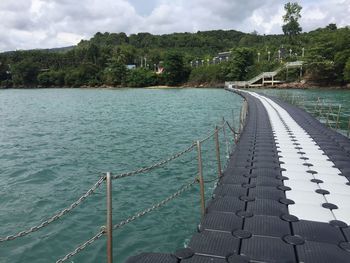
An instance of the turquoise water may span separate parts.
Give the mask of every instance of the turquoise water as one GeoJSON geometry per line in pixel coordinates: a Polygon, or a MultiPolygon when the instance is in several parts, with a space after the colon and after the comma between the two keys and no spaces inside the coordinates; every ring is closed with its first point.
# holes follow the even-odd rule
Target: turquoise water
{"type": "MultiPolygon", "coordinates": [[[[241,98],[227,91],[212,89],[153,90],[149,89],[92,90],[74,89],[38,89],[34,90],[0,90],[0,233],[1,237],[32,227],[56,212],[70,205],[97,181],[102,172],[110,171],[116,174],[149,165],[186,148],[195,140],[202,138],[224,117],[232,121],[232,108],[238,114],[241,103],[241,98]]],[[[69,214],[45,228],[22,238],[0,244],[0,263],[37,262],[54,262],[97,233],[105,222],[105,184],[97,192],[69,214]]],[[[142,252],[172,252],[185,246],[200,220],[198,184],[157,212],[147,215],[114,232],[114,248],[115,262],[124,262],[127,257],[142,252]]],[[[193,179],[197,171],[196,155],[194,151],[158,170],[145,174],[113,181],[113,220],[114,224],[162,200],[193,179]]],[[[106,262],[106,238],[102,238],[67,262],[106,262]]],[[[210,139],[203,147],[205,179],[210,180],[216,177],[214,142],[210,139]]],[[[213,189],[214,183],[206,183],[207,199],[213,189]]],[[[224,161],[226,157],[225,146],[220,150],[224,161]]],[[[220,138],[222,147],[225,140],[221,133],[220,138]]],[[[239,115],[235,114],[235,124],[239,115]]]]}
{"type": "Polygon", "coordinates": [[[350,115],[350,90],[324,89],[311,89],[307,90],[293,89],[256,89],[256,91],[279,97],[288,102],[296,105],[306,110],[318,119],[334,129],[336,126],[336,121],[339,109],[339,105],[341,105],[340,111],[339,126],[337,131],[345,135],[347,135],[349,129],[350,115]],[[319,97],[320,103],[317,103],[319,97]]]}

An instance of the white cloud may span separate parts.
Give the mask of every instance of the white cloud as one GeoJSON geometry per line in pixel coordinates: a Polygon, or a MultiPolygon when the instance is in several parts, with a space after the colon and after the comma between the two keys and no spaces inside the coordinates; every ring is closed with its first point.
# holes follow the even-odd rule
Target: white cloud
{"type": "Polygon", "coordinates": [[[350,0],[334,0],[332,1],[323,0],[319,1],[310,3],[303,9],[301,23],[304,31],[308,31],[313,30],[320,27],[323,27],[331,23],[336,23],[340,27],[342,27],[350,25],[350,16],[348,15],[350,11],[350,0]]]}
{"type": "MultiPolygon", "coordinates": [[[[261,34],[281,33],[282,17],[284,12],[283,5],[280,0],[248,0],[244,1],[236,0],[151,0],[147,1],[127,0],[82,0],[78,1],[64,0],[0,0],[0,51],[18,49],[41,48],[57,47],[76,44],[82,38],[89,38],[98,31],[135,33],[148,31],[156,34],[176,32],[195,32],[199,30],[224,29],[234,29],[249,32],[256,30],[261,34]]],[[[350,0],[299,0],[303,7],[301,25],[305,32],[319,27],[323,27],[330,23],[336,23],[340,26],[350,25],[350,0]]]]}

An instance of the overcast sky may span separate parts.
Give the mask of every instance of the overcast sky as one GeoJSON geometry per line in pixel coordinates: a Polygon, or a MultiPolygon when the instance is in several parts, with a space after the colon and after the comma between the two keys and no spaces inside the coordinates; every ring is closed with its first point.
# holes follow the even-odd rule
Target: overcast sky
{"type": "MultiPolygon", "coordinates": [[[[273,0],[147,0],[8,0],[0,0],[0,51],[20,49],[47,48],[75,45],[82,39],[88,39],[98,32],[124,32],[128,34],[142,32],[150,32],[156,34],[179,32],[196,32],[200,30],[225,29],[233,29],[245,32],[251,32],[255,30],[260,34],[271,34],[282,33],[281,28],[284,3],[289,1],[273,0]]],[[[335,22],[339,27],[350,25],[350,0],[300,0],[299,3],[303,6],[301,24],[304,31],[309,31],[335,22]]]]}

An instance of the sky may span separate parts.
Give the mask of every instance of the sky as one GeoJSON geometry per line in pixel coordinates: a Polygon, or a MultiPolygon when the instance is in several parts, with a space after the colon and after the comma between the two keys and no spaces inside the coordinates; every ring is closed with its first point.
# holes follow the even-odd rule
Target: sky
{"type": "MultiPolygon", "coordinates": [[[[75,45],[82,39],[89,39],[97,32],[124,32],[128,34],[143,32],[149,32],[155,34],[161,34],[177,32],[193,32],[220,29],[228,30],[233,29],[249,33],[255,30],[260,34],[281,34],[282,18],[284,12],[283,5],[289,1],[277,0],[172,0],[34,0],[0,0],[0,52],[11,50],[61,47],[75,45]]],[[[350,0],[299,0],[298,2],[303,8],[300,23],[304,32],[324,27],[330,23],[336,23],[339,27],[350,26],[350,0]]]]}

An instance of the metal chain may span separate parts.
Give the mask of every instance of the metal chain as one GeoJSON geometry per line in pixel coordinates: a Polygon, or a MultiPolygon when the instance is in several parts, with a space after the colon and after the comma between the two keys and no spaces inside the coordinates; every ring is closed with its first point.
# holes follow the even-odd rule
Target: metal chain
{"type": "Polygon", "coordinates": [[[143,173],[147,172],[162,166],[174,160],[191,151],[195,148],[196,144],[192,144],[192,145],[183,151],[175,154],[167,159],[164,160],[154,164],[148,167],[141,168],[130,172],[124,173],[118,175],[112,176],[112,179],[120,179],[126,177],[128,177],[143,173]]]}
{"type": "Polygon", "coordinates": [[[215,178],[213,179],[204,181],[204,183],[209,183],[214,182],[219,180],[221,178],[215,178]]]}
{"type": "MultiPolygon", "coordinates": [[[[199,143],[203,143],[205,142],[211,138],[216,134],[216,130],[215,131],[207,135],[208,136],[203,139],[199,141],[201,142],[199,143]]],[[[223,130],[226,124],[225,123],[216,129],[218,130],[219,132],[222,128],[223,130]]]]}
{"type": "MultiPolygon", "coordinates": [[[[9,241],[13,240],[20,237],[23,237],[33,232],[35,232],[47,226],[53,222],[59,219],[66,214],[70,212],[79,205],[87,198],[98,188],[99,188],[102,183],[107,177],[103,176],[82,196],[68,207],[59,212],[48,219],[44,221],[40,224],[36,226],[30,227],[32,228],[16,233],[18,234],[11,235],[4,237],[0,237],[0,242],[9,241]]],[[[154,164],[152,166],[141,168],[137,170],[130,172],[120,174],[112,177],[112,179],[118,179],[135,175],[147,172],[162,166],[176,159],[189,152],[195,148],[196,144],[192,144],[192,145],[183,151],[176,154],[172,156],[167,159],[154,164]]],[[[212,137],[216,133],[214,132],[208,137],[201,141],[203,142],[207,140],[212,137]]],[[[224,128],[225,124],[218,129],[224,128]]]]}
{"type": "Polygon", "coordinates": [[[151,207],[128,218],[129,219],[124,220],[113,226],[113,228],[114,230],[119,228],[143,216],[163,206],[180,195],[191,187],[195,184],[199,182],[198,181],[196,178],[195,180],[188,184],[184,186],[176,192],[162,201],[156,204],[155,204],[151,207]]]}
{"type": "MultiPolygon", "coordinates": [[[[180,195],[188,189],[198,182],[197,179],[184,186],[176,192],[167,198],[162,201],[143,211],[138,213],[135,215],[128,218],[113,226],[113,229],[117,229],[143,216],[163,206],[180,195]]],[[[70,258],[74,256],[84,250],[85,248],[93,243],[102,237],[105,233],[106,231],[104,226],[103,229],[100,231],[94,236],[82,244],[77,247],[76,249],[69,253],[61,259],[57,260],[56,263],[61,263],[65,262],[70,258]]]]}
{"type": "Polygon", "coordinates": [[[93,243],[102,237],[105,233],[105,229],[102,229],[94,236],[82,244],[78,246],[75,250],[69,253],[61,259],[57,260],[56,263],[61,263],[66,261],[70,258],[74,256],[84,250],[85,248],[93,243]]]}
{"type": "Polygon", "coordinates": [[[58,213],[46,220],[42,222],[42,223],[27,230],[22,231],[16,234],[7,236],[8,237],[1,238],[0,236],[0,242],[9,241],[13,240],[17,238],[25,236],[33,232],[35,232],[45,227],[64,216],[66,214],[70,212],[76,207],[82,203],[85,199],[92,195],[95,190],[98,189],[106,177],[104,176],[103,176],[82,196],[76,201],[69,206],[69,207],[62,210],[58,213]]]}
{"type": "Polygon", "coordinates": [[[231,126],[227,120],[226,123],[229,128],[234,135],[239,135],[240,133],[235,131],[231,126]]]}

